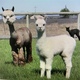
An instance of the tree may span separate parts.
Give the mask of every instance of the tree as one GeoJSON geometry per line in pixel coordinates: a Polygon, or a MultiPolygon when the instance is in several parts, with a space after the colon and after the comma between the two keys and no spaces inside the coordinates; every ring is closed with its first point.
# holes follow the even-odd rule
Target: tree
{"type": "MultiPolygon", "coordinates": [[[[68,8],[65,6],[65,8],[61,9],[60,13],[61,12],[70,12],[68,8]]],[[[64,18],[69,18],[70,15],[68,14],[60,14],[60,16],[62,16],[64,18]]]]}

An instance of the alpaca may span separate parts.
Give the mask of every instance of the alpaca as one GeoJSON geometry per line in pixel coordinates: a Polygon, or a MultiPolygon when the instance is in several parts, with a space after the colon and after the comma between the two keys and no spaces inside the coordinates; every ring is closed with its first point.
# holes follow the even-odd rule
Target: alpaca
{"type": "Polygon", "coordinates": [[[62,35],[51,37],[46,37],[46,27],[45,29],[46,22],[44,18],[45,17],[38,17],[40,18],[35,18],[35,21],[37,33],[38,36],[36,46],[36,50],[40,58],[40,63],[41,73],[41,77],[43,77],[45,73],[46,70],[46,72],[47,78],[50,79],[51,77],[51,73],[52,65],[51,67],[53,58],[56,54],[60,54],[60,55],[64,61],[64,62],[66,65],[66,78],[69,78],[70,77],[70,73],[72,65],[72,60],[71,62],[73,52],[75,48],[76,44],[76,43],[75,39],[67,35],[62,35]]]}
{"type": "Polygon", "coordinates": [[[71,29],[70,31],[70,27],[66,27],[66,31],[68,31],[70,35],[70,36],[74,38],[74,35],[76,35],[80,41],[79,31],[80,32],[78,29],[71,29]]]}
{"type": "Polygon", "coordinates": [[[26,27],[18,28],[20,29],[16,30],[14,28],[13,22],[14,23],[16,19],[15,18],[14,11],[14,7],[11,8],[13,9],[4,9],[2,6],[3,14],[3,19],[4,23],[7,23],[9,27],[10,33],[10,44],[12,52],[13,61],[14,65],[22,65],[26,63],[24,62],[31,62],[33,60],[32,57],[32,35],[29,29],[26,27]],[[25,51],[26,49],[27,54],[26,58],[25,56],[25,51]]]}

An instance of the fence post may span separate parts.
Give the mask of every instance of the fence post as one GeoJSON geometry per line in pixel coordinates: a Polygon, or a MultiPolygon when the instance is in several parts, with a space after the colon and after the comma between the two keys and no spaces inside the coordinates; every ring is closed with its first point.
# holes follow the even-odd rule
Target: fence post
{"type": "Polygon", "coordinates": [[[78,24],[78,28],[80,31],[80,12],[78,15],[78,22],[77,20],[78,24]]]}
{"type": "Polygon", "coordinates": [[[29,28],[29,15],[27,13],[26,18],[26,27],[29,28]]]}

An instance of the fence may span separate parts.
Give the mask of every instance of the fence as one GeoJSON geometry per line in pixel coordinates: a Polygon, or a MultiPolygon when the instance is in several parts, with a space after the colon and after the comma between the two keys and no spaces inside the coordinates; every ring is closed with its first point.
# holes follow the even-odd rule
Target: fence
{"type": "MultiPolygon", "coordinates": [[[[34,15],[53,15],[66,14],[74,15],[78,15],[77,22],[77,28],[80,29],[80,12],[48,12],[50,13],[46,12],[48,13],[44,12],[41,13],[39,12],[35,13],[15,13],[15,15],[25,15],[26,17],[26,27],[30,28],[29,27],[29,16],[34,15]]],[[[0,15],[2,16],[1,12],[0,15]]]]}

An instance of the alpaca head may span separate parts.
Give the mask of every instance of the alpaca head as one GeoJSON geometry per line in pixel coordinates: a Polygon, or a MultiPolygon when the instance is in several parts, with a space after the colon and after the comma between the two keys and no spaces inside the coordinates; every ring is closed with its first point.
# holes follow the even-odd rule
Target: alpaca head
{"type": "Polygon", "coordinates": [[[66,27],[66,31],[69,31],[70,27],[66,27]]]}
{"type": "Polygon", "coordinates": [[[43,32],[45,29],[46,22],[43,16],[40,16],[36,18],[35,16],[35,18],[36,21],[35,22],[37,31],[43,32]]]}
{"type": "Polygon", "coordinates": [[[11,8],[13,9],[5,9],[2,7],[3,12],[2,16],[3,14],[3,19],[4,23],[6,23],[10,24],[14,23],[16,19],[14,13],[14,7],[11,8]]]}

